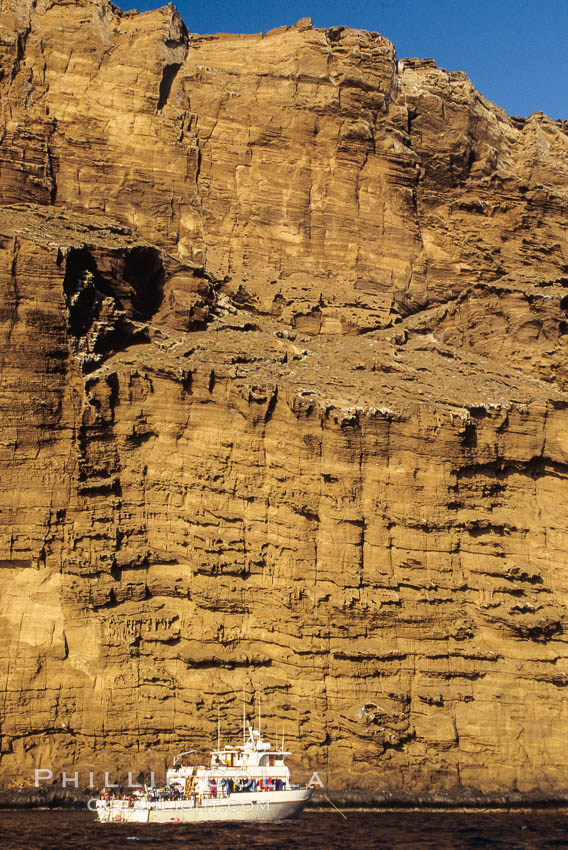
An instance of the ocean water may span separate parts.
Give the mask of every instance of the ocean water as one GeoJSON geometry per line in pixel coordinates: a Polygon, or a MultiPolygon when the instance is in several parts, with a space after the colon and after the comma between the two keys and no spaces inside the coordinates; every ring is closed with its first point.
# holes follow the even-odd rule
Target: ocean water
{"type": "Polygon", "coordinates": [[[419,811],[415,810],[361,811],[345,809],[346,820],[334,811],[307,811],[298,821],[267,824],[136,825],[99,824],[93,814],[80,811],[50,810],[0,811],[0,847],[12,850],[59,850],[89,848],[99,850],[144,848],[218,850],[324,850],[372,850],[457,850],[473,848],[501,848],[513,850],[547,850],[551,848],[568,848],[568,811],[521,810],[508,812],[480,811],[419,811]]]}

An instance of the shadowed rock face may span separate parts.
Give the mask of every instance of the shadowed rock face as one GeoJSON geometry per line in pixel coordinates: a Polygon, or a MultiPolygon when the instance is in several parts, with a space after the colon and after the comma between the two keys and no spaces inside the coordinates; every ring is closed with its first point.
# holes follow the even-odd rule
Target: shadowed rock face
{"type": "Polygon", "coordinates": [[[567,127],[540,114],[514,120],[477,93],[463,74],[442,71],[429,60],[397,60],[392,44],[380,35],[342,28],[315,30],[308,20],[258,36],[191,36],[172,6],[145,14],[125,13],[105,2],[5,3],[0,16],[0,615],[1,775],[32,782],[34,766],[98,773],[163,769],[166,758],[189,742],[206,750],[213,739],[220,704],[227,736],[238,734],[242,691],[262,695],[266,729],[273,738],[283,730],[301,768],[337,789],[356,788],[376,798],[449,799],[561,797],[565,792],[566,687],[568,442],[566,342],[568,338],[567,127]]]}

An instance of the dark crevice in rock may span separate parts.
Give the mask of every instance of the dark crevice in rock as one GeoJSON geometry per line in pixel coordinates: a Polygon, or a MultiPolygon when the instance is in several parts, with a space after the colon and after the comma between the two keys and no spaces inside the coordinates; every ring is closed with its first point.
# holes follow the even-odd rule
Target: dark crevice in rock
{"type": "Polygon", "coordinates": [[[111,481],[104,481],[98,482],[95,480],[87,482],[78,486],[78,491],[84,495],[109,495],[122,496],[122,490],[120,482],[116,479],[111,481]]]}
{"type": "Polygon", "coordinates": [[[278,399],[278,388],[276,387],[268,403],[264,419],[265,423],[270,421],[274,412],[278,399]]]}
{"type": "Polygon", "coordinates": [[[149,321],[158,310],[162,304],[165,273],[160,253],[157,249],[152,247],[143,246],[131,248],[126,258],[123,274],[124,280],[131,286],[130,298],[133,311],[133,318],[143,321],[149,321]]]}
{"type": "Polygon", "coordinates": [[[234,659],[221,659],[214,656],[206,659],[186,659],[185,662],[188,667],[199,669],[218,668],[223,668],[231,670],[241,668],[250,668],[269,667],[273,664],[271,659],[256,659],[252,658],[234,659]]]}
{"type": "Polygon", "coordinates": [[[69,327],[73,336],[78,337],[84,335],[90,327],[99,310],[100,305],[104,297],[111,294],[105,282],[98,272],[97,265],[92,255],[88,250],[84,249],[72,249],[67,256],[66,271],[63,285],[69,318],[69,327]]]}
{"type": "Polygon", "coordinates": [[[162,73],[162,77],[159,90],[158,111],[162,110],[168,100],[173,82],[181,66],[181,63],[173,63],[165,66],[162,73]]]}
{"type": "Polygon", "coordinates": [[[473,479],[479,476],[485,476],[495,478],[500,481],[505,480],[512,475],[524,475],[534,479],[540,478],[546,475],[556,475],[563,478],[568,476],[568,464],[557,462],[543,456],[538,456],[526,461],[512,461],[500,460],[479,464],[472,464],[464,466],[455,470],[455,475],[458,480],[473,479]]]}
{"type": "Polygon", "coordinates": [[[461,435],[461,443],[463,447],[472,448],[477,447],[477,432],[476,428],[474,424],[470,422],[466,424],[461,435]]]}

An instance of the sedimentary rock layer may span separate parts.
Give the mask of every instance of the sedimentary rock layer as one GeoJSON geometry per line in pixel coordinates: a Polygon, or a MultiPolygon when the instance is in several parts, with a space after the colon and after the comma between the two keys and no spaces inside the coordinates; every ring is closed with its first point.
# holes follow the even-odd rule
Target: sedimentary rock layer
{"type": "Polygon", "coordinates": [[[162,769],[167,758],[189,741],[204,749],[213,742],[220,705],[225,735],[239,733],[243,686],[250,713],[261,694],[268,735],[285,734],[301,769],[336,788],[359,788],[376,797],[564,796],[566,784],[563,744],[568,728],[564,689],[568,681],[566,522],[568,463],[566,368],[568,252],[566,235],[568,140],[565,125],[540,114],[512,119],[476,92],[464,74],[442,71],[429,60],[397,60],[393,44],[375,32],[313,28],[309,20],[256,36],[192,35],[172,6],[140,15],[88,0],[71,3],[6,3],[1,13],[0,274],[0,692],[3,700],[0,769],[4,781],[32,780],[34,766],[97,774],[162,769]]]}

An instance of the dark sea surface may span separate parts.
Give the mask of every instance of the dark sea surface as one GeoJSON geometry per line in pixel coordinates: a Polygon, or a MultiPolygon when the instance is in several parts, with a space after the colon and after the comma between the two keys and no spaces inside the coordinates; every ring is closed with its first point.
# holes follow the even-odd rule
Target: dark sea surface
{"type": "Polygon", "coordinates": [[[345,809],[346,821],[335,811],[307,812],[299,820],[268,824],[133,825],[99,824],[93,815],[85,812],[57,810],[0,811],[0,847],[16,850],[32,850],[48,848],[93,848],[97,850],[147,848],[198,848],[202,850],[255,850],[260,847],[276,850],[325,850],[332,847],[341,850],[365,850],[373,848],[384,850],[453,850],[457,848],[510,848],[516,850],[547,850],[551,848],[568,848],[568,811],[447,811],[441,812],[408,810],[365,811],[345,809]]]}

